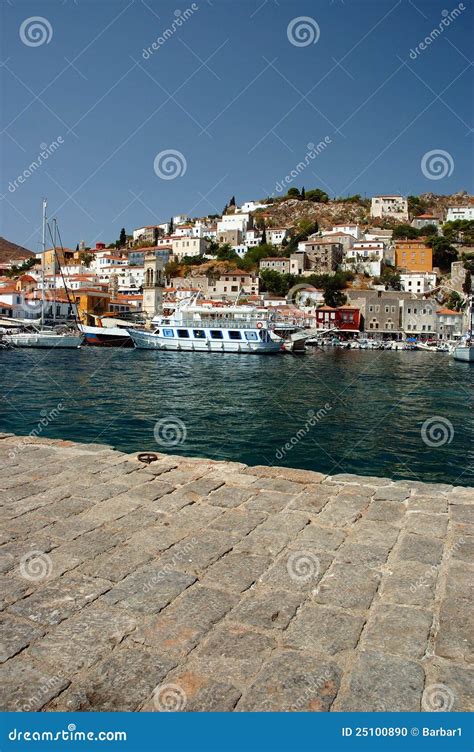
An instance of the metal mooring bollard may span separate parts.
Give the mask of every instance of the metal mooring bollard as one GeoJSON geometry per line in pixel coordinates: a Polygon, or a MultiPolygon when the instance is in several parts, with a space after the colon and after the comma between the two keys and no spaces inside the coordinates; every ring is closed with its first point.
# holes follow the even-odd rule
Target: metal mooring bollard
{"type": "Polygon", "coordinates": [[[138,461],[142,462],[146,464],[149,464],[158,460],[158,456],[154,453],[148,452],[144,452],[146,453],[140,453],[137,457],[138,461]]]}

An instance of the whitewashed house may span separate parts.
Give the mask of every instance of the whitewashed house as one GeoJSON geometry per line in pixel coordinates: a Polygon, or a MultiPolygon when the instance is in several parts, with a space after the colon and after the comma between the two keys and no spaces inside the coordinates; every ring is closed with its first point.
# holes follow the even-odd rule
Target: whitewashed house
{"type": "Polygon", "coordinates": [[[435,288],[436,284],[436,272],[406,272],[404,273],[400,273],[400,279],[402,291],[414,293],[426,293],[435,288]]]}
{"type": "Polygon", "coordinates": [[[389,216],[397,219],[402,222],[407,221],[409,217],[408,212],[408,199],[400,195],[380,195],[378,196],[374,196],[371,200],[371,218],[382,218],[389,216]]]}

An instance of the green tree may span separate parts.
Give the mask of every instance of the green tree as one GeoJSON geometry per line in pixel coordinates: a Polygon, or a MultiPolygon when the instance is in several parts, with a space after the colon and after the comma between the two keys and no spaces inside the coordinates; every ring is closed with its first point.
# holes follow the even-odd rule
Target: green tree
{"type": "Polygon", "coordinates": [[[240,261],[240,257],[231,246],[231,245],[227,243],[220,246],[219,247],[216,254],[218,260],[223,261],[240,261]]]}
{"type": "Polygon", "coordinates": [[[125,229],[126,228],[122,228],[120,232],[119,241],[119,247],[121,247],[121,248],[125,247],[127,241],[127,237],[125,229]]]}
{"type": "Polygon", "coordinates": [[[450,244],[449,240],[443,237],[437,237],[435,238],[431,238],[427,241],[433,250],[433,263],[443,271],[450,271],[451,263],[458,260],[458,251],[450,244]]]}
{"type": "Polygon", "coordinates": [[[305,200],[306,197],[305,188],[303,185],[301,192],[301,199],[304,200],[305,200]]]}
{"type": "Polygon", "coordinates": [[[420,233],[417,229],[408,224],[399,224],[394,227],[392,237],[393,240],[400,239],[415,239],[419,237],[420,233]]]}
{"type": "Polygon", "coordinates": [[[445,304],[448,309],[455,311],[461,311],[463,307],[463,300],[460,294],[454,291],[452,291],[449,296],[445,304]]]}
{"type": "Polygon", "coordinates": [[[469,296],[472,292],[472,283],[471,272],[467,269],[466,273],[462,288],[464,293],[469,296]]]}
{"type": "Polygon", "coordinates": [[[434,236],[438,236],[438,229],[436,225],[434,224],[428,224],[419,229],[419,237],[434,236]]]}
{"type": "Polygon", "coordinates": [[[267,242],[266,229],[264,225],[260,242],[260,245],[267,245],[267,242]]]}
{"type": "Polygon", "coordinates": [[[168,234],[171,236],[173,234],[174,230],[174,224],[173,217],[171,217],[170,220],[168,230],[168,234]]]}
{"type": "Polygon", "coordinates": [[[290,198],[300,198],[300,192],[298,188],[294,187],[291,187],[287,192],[287,197],[290,198]]]}
{"type": "Polygon", "coordinates": [[[84,266],[89,267],[94,258],[94,254],[88,253],[84,251],[79,254],[79,258],[81,262],[84,266]]]}
{"type": "Polygon", "coordinates": [[[329,197],[326,192],[319,189],[312,189],[306,192],[306,200],[308,200],[317,203],[328,203],[329,197]]]}

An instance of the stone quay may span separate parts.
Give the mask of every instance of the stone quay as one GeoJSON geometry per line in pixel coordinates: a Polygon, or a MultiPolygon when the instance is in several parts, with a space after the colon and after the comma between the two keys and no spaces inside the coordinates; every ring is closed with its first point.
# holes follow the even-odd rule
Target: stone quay
{"type": "Polygon", "coordinates": [[[3,514],[1,549],[2,578],[1,705],[4,711],[466,711],[473,708],[473,596],[474,488],[341,474],[329,477],[319,473],[281,467],[255,466],[162,454],[149,464],[109,446],[0,434],[0,484],[3,514]]]}

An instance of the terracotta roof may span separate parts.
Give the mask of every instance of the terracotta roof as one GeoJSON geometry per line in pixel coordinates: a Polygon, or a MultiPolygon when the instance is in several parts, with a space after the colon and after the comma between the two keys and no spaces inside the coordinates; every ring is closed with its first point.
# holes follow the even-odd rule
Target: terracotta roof
{"type": "Polygon", "coordinates": [[[456,311],[454,311],[450,309],[444,308],[442,308],[436,311],[437,316],[438,315],[455,315],[459,316],[460,314],[462,317],[462,312],[456,311]]]}

